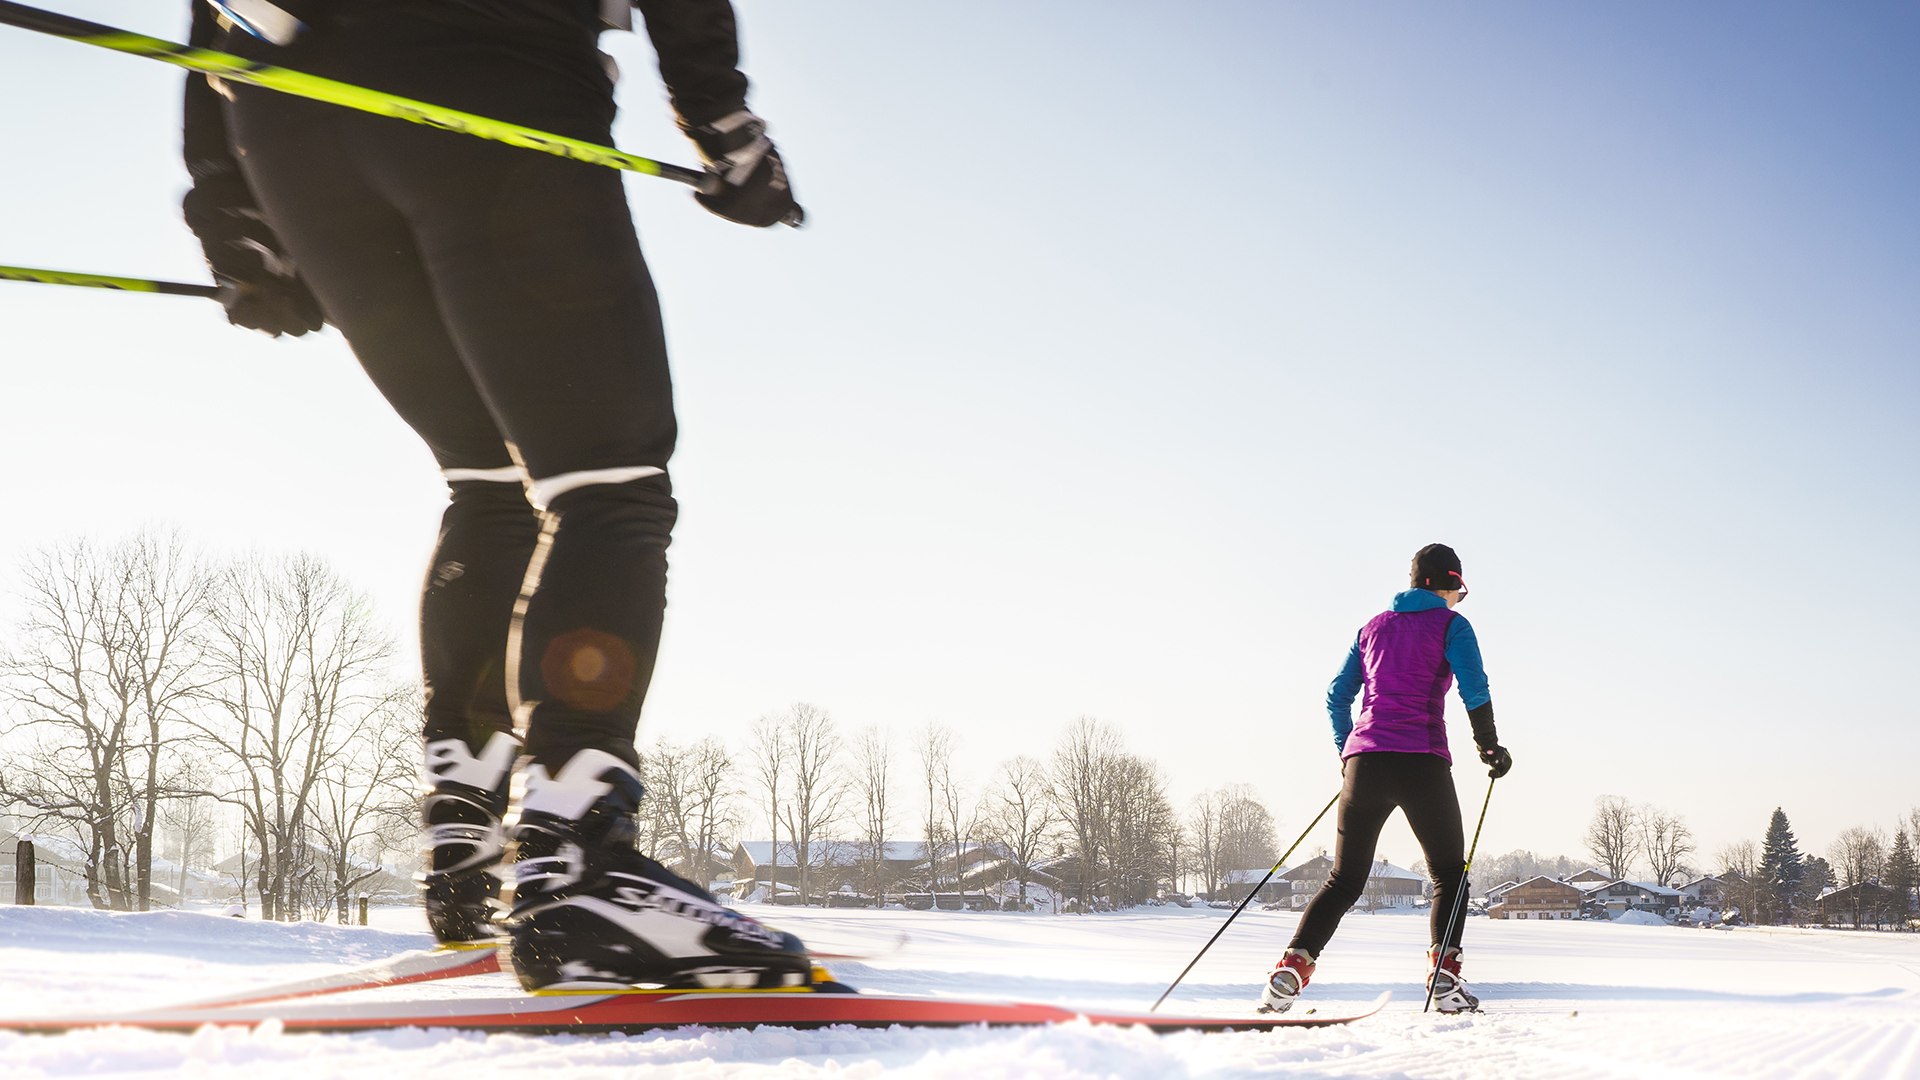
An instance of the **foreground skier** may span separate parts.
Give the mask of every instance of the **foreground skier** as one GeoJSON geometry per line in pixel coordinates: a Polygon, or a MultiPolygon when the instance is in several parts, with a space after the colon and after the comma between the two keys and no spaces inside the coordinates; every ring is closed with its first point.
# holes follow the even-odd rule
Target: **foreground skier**
{"type": "Polygon", "coordinates": [[[1318,957],[1366,885],[1380,831],[1394,808],[1403,809],[1423,852],[1434,885],[1427,970],[1434,1008],[1444,1013],[1476,1010],[1479,1004],[1462,979],[1459,942],[1464,921],[1465,841],[1444,722],[1444,696],[1457,676],[1481,758],[1495,779],[1507,773],[1512,757],[1498,743],[1487,681],[1473,629],[1453,608],[1468,595],[1457,555],[1446,545],[1431,544],[1414,555],[1410,589],[1395,595],[1392,606],[1361,629],[1327,698],[1336,744],[1343,758],[1344,785],[1339,799],[1338,835],[1332,871],[1303,914],[1290,945],[1262,990],[1261,1009],[1280,1013],[1290,1008],[1310,979],[1318,957]],[[1362,698],[1358,721],[1350,713],[1356,694],[1362,698]]]}
{"type": "MultiPolygon", "coordinates": [[[[492,938],[510,777],[521,754],[514,720],[525,725],[524,793],[514,827],[516,892],[508,926],[514,965],[528,988],[587,984],[797,985],[809,979],[810,963],[802,943],[737,914],[635,850],[633,819],[641,793],[633,739],[660,638],[668,542],[677,511],[666,469],[677,435],[660,312],[617,172],[247,87],[216,90],[198,75],[188,78],[184,136],[193,186],[183,203],[236,323],[278,336],[338,326],[376,387],[429,447],[452,493],[424,589],[421,615],[429,857],[424,889],[430,924],[442,942],[492,938]]],[[[600,0],[277,0],[221,0],[222,15],[194,0],[193,43],[606,145],[615,111],[611,70],[598,48],[600,0]]],[[[747,107],[729,0],[639,0],[680,123],[724,186],[697,198],[716,214],[748,225],[771,226],[796,209],[780,157],[747,107]]]]}

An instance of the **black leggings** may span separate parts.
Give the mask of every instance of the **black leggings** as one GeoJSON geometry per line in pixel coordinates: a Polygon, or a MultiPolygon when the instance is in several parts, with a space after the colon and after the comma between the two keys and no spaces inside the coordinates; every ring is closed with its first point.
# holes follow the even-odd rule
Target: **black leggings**
{"type": "MultiPolygon", "coordinates": [[[[380,392],[429,447],[452,492],[423,594],[421,628],[427,738],[461,737],[477,748],[493,731],[510,729],[509,679],[525,711],[527,750],[550,766],[589,746],[634,760],[633,737],[660,638],[668,540],[677,513],[666,470],[677,434],[660,310],[616,171],[257,89],[236,86],[228,115],[234,142],[264,214],[380,392]]],[[[360,5],[360,19],[311,32],[284,50],[236,36],[233,47],[251,57],[604,144],[611,143],[612,87],[591,38],[490,40],[375,5],[360,5]]]]}
{"type": "Polygon", "coordinates": [[[1423,753],[1362,752],[1347,760],[1338,814],[1338,835],[1332,872],[1305,910],[1289,947],[1303,949],[1317,958],[1332,937],[1342,917],[1364,893],[1379,835],[1393,809],[1403,809],[1420,845],[1434,886],[1430,930],[1432,944],[1444,939],[1458,947],[1465,916],[1464,905],[1455,903],[1466,883],[1462,819],[1449,763],[1437,756],[1423,753]],[[1450,934],[1447,923],[1455,909],[1450,934]]]}

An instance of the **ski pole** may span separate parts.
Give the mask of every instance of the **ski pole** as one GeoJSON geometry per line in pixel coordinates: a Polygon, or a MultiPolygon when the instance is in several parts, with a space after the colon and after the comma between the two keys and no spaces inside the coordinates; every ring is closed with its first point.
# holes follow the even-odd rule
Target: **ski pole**
{"type": "Polygon", "coordinates": [[[1490,801],[1496,778],[1490,778],[1487,792],[1475,831],[1462,871],[1452,910],[1449,916],[1435,960],[1433,970],[1429,974],[1426,999],[1423,1005],[1423,1013],[1429,1011],[1433,997],[1433,987],[1434,979],[1451,943],[1454,924],[1458,918],[1468,887],[1467,874],[1470,870],[1490,801]]]}
{"type": "MultiPolygon", "coordinates": [[[[0,0],[0,23],[155,60],[240,83],[584,162],[677,181],[711,195],[722,186],[719,178],[703,170],[674,165],[581,140],[235,56],[158,39],[5,0],[0,0]]],[[[784,223],[798,226],[804,217],[798,208],[784,223]]]]}
{"type": "Polygon", "coordinates": [[[125,291],[212,298],[218,297],[221,290],[217,286],[139,278],[0,265],[0,280],[32,282],[45,284],[102,288],[125,291]]]}
{"type": "Polygon", "coordinates": [[[1334,796],[1254,888],[1215,932],[1203,947],[1147,1011],[1154,1012],[1180,983],[1247,905],[1282,867],[1293,852],[1327,813],[1332,809],[1338,800],[1340,792],[1336,792],[1334,796]]]}

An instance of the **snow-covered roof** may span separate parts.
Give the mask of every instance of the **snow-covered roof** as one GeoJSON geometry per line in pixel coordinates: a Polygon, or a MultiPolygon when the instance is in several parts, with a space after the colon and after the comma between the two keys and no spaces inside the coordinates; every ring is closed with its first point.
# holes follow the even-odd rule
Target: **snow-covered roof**
{"type": "Polygon", "coordinates": [[[1223,884],[1247,884],[1261,881],[1265,877],[1272,871],[1267,867],[1259,868],[1237,869],[1223,871],[1221,880],[1223,884]]]}
{"type": "Polygon", "coordinates": [[[1383,859],[1374,862],[1370,869],[1369,877],[1408,880],[1426,881],[1425,876],[1394,865],[1383,859]]]}
{"type": "Polygon", "coordinates": [[[1504,890],[1509,892],[1521,887],[1541,882],[1551,885],[1561,886],[1585,894],[1587,890],[1582,889],[1580,885],[1545,875],[1537,875],[1511,886],[1503,887],[1504,890]]]}
{"type": "MultiPolygon", "coordinates": [[[[865,843],[838,840],[834,841],[814,841],[810,846],[811,851],[824,852],[826,861],[837,864],[853,863],[866,855],[865,843]]],[[[925,843],[921,841],[886,841],[882,847],[883,857],[887,862],[910,863],[925,861],[925,843]]],[[[774,841],[768,840],[743,840],[737,845],[756,866],[775,865],[774,841]]],[[[780,841],[777,866],[796,866],[796,852],[792,841],[780,841]]],[[[972,853],[979,849],[979,845],[969,843],[962,846],[963,853],[972,853]]],[[[943,846],[942,856],[951,858],[951,849],[943,846]]]]}

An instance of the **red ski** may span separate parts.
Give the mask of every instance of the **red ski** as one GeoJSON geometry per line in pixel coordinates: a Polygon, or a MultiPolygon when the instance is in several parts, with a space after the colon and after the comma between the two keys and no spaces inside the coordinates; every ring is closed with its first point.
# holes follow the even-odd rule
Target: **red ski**
{"type": "Polygon", "coordinates": [[[250,1005],[494,973],[502,970],[499,948],[490,942],[462,946],[444,945],[432,949],[400,954],[388,959],[318,977],[256,988],[250,991],[192,1002],[182,1008],[199,1009],[250,1005]]]}
{"type": "MultiPolygon", "coordinates": [[[[195,1009],[259,1004],[496,973],[503,970],[500,951],[505,942],[480,942],[466,945],[446,945],[408,953],[323,976],[260,987],[230,995],[194,1001],[182,1007],[195,1009]]],[[[904,949],[908,936],[899,934],[879,948],[863,952],[815,950],[810,953],[815,959],[861,961],[885,956],[904,949]]]]}
{"type": "Polygon", "coordinates": [[[1391,995],[1384,994],[1354,1012],[1340,1014],[1201,1016],[1106,1010],[1017,1001],[970,1000],[834,990],[816,989],[727,991],[647,990],[578,993],[562,992],[399,1001],[284,1000],[274,1004],[173,1008],[115,1015],[0,1021],[0,1031],[55,1032],[111,1026],[188,1031],[207,1025],[251,1027],[272,1021],[290,1032],[359,1032],[413,1028],[532,1033],[635,1033],[682,1027],[746,1028],[764,1026],[815,1028],[832,1026],[887,1027],[1037,1026],[1080,1021],[1101,1025],[1138,1026],[1154,1031],[1254,1031],[1347,1024],[1379,1012],[1391,995]]]}

